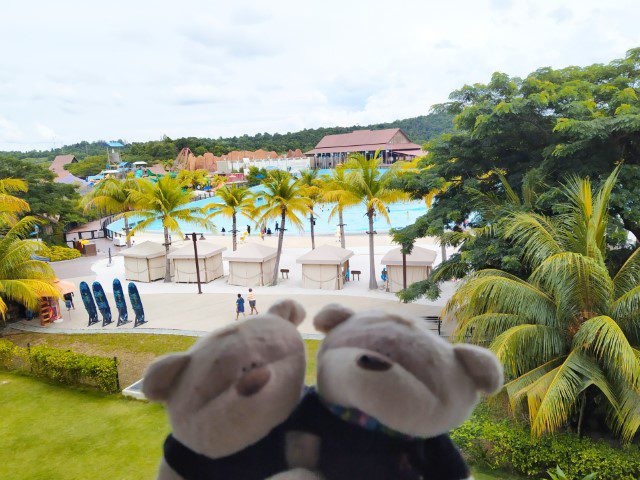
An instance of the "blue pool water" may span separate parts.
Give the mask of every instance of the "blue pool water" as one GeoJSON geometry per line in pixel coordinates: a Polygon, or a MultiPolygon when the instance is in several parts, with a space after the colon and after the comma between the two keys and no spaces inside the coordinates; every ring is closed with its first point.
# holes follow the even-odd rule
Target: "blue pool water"
{"type": "MultiPolygon", "coordinates": [[[[374,229],[378,232],[385,232],[392,228],[401,228],[415,222],[417,218],[425,214],[427,210],[424,201],[408,201],[389,205],[390,224],[378,214],[374,221],[374,229]]],[[[365,233],[368,229],[368,220],[362,205],[345,208],[343,216],[346,233],[365,233]]],[[[329,215],[333,207],[332,203],[315,206],[315,233],[320,235],[327,234],[336,234],[339,222],[337,215],[329,221],[329,215]]],[[[223,216],[214,217],[213,221],[219,234],[224,227],[226,232],[231,232],[231,219],[223,216]]],[[[252,234],[258,230],[253,220],[241,214],[238,218],[238,232],[244,231],[247,224],[251,226],[252,234]]],[[[203,227],[185,222],[181,222],[181,228],[183,232],[201,232],[203,227]]],[[[109,224],[108,229],[114,232],[122,231],[124,227],[124,221],[121,219],[109,224]]],[[[215,197],[193,201],[190,205],[202,207],[217,201],[215,197]]],[[[162,226],[160,221],[155,221],[145,231],[162,233],[162,226]]],[[[309,231],[309,217],[303,220],[304,228],[300,233],[305,233],[309,231]]],[[[275,221],[267,225],[275,235],[275,221]]],[[[288,224],[287,229],[291,234],[298,230],[288,224]]],[[[255,192],[260,192],[261,186],[250,189],[255,192]]],[[[262,200],[259,198],[256,205],[260,205],[262,200]]],[[[131,219],[130,224],[135,223],[136,219],[131,219]]]]}

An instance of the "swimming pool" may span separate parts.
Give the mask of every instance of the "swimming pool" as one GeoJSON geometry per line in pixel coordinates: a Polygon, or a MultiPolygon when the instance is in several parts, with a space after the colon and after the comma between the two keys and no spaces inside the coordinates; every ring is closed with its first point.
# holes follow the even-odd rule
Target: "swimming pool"
{"type": "MultiPolygon", "coordinates": [[[[390,225],[378,214],[374,221],[374,229],[378,232],[385,232],[392,228],[400,228],[414,223],[417,218],[425,214],[427,210],[424,201],[408,201],[389,205],[388,212],[390,219],[390,225]]],[[[343,216],[346,234],[363,233],[368,231],[368,220],[362,205],[345,208],[343,216]]],[[[334,204],[322,204],[315,207],[315,233],[321,235],[336,234],[339,222],[337,215],[329,221],[329,216],[334,204]]],[[[214,217],[213,221],[219,234],[223,228],[227,232],[231,232],[231,219],[223,216],[214,217]]],[[[251,225],[252,233],[256,231],[257,227],[252,219],[243,215],[238,215],[237,226],[239,232],[244,231],[247,225],[251,225]]],[[[183,232],[202,232],[202,226],[181,221],[180,226],[183,232]]],[[[113,232],[121,232],[124,227],[124,221],[120,219],[110,224],[107,228],[113,232]]],[[[199,200],[189,203],[193,206],[203,207],[218,200],[214,197],[199,200]]],[[[154,221],[145,231],[152,233],[162,233],[162,226],[160,221],[154,221]]],[[[309,218],[303,219],[304,229],[299,233],[307,233],[309,229],[309,218]]],[[[287,229],[291,234],[298,230],[289,225],[287,229]]],[[[275,234],[275,222],[267,225],[275,234]]],[[[261,187],[251,187],[251,190],[259,194],[261,187]]],[[[259,205],[264,201],[259,197],[255,204],[259,205]]],[[[135,224],[136,218],[130,219],[130,224],[135,224]]]]}

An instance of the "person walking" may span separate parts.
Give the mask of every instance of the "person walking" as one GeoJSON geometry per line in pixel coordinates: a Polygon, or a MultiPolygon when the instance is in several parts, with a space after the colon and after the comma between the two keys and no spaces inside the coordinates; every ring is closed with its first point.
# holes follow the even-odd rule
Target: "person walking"
{"type": "Polygon", "coordinates": [[[251,230],[251,229],[250,225],[247,225],[247,231],[250,236],[251,230]]]}
{"type": "Polygon", "coordinates": [[[279,230],[279,225],[277,221],[275,223],[275,231],[278,232],[279,230]]]}
{"type": "Polygon", "coordinates": [[[239,318],[239,314],[242,313],[244,318],[246,316],[244,307],[245,301],[240,292],[237,296],[236,305],[236,322],[239,318]]]}
{"type": "Polygon", "coordinates": [[[249,292],[247,298],[249,302],[249,305],[251,309],[250,311],[250,315],[254,313],[255,310],[255,314],[259,314],[259,313],[256,307],[256,298],[255,293],[254,293],[252,288],[249,288],[249,292]]]}

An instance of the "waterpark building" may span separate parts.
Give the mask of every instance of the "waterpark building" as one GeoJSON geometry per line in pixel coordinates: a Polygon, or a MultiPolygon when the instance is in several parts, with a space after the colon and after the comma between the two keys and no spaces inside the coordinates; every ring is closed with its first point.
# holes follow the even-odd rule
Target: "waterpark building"
{"type": "Polygon", "coordinates": [[[348,155],[355,153],[360,153],[368,157],[372,157],[376,151],[380,150],[383,163],[389,165],[399,160],[408,160],[425,154],[420,145],[411,142],[406,133],[399,128],[371,130],[358,130],[345,134],[326,135],[314,148],[305,154],[311,157],[311,166],[317,168],[331,168],[343,163],[348,155]]]}

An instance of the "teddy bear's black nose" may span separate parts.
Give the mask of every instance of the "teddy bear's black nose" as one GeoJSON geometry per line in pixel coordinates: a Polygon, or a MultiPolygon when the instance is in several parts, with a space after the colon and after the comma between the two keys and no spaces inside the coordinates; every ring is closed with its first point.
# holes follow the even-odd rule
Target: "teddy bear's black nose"
{"type": "Polygon", "coordinates": [[[358,358],[357,362],[358,366],[366,370],[379,371],[386,371],[392,367],[391,363],[379,357],[374,356],[369,354],[363,354],[358,358]]]}

